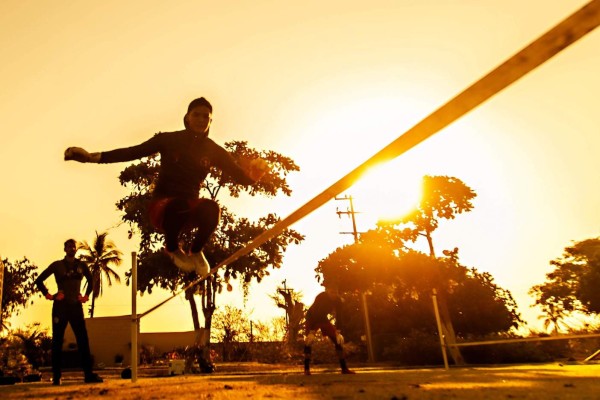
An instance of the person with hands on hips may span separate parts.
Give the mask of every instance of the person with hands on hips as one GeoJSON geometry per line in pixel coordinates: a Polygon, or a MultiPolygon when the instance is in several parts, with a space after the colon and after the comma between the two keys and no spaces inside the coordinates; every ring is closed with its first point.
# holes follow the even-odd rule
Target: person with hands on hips
{"type": "Polygon", "coordinates": [[[64,244],[65,257],[61,260],[56,261],[51,264],[36,278],[35,283],[46,299],[53,301],[52,314],[52,361],[53,385],[61,385],[62,349],[66,327],[70,324],[75,335],[84,373],[84,382],[89,383],[96,383],[103,382],[103,379],[93,372],[88,336],[84,316],[82,304],[88,301],[93,288],[91,272],[86,264],[75,257],[77,250],[77,242],[73,239],[68,239],[64,244]],[[56,294],[51,294],[43,282],[52,275],[54,275],[58,290],[56,294]],[[85,276],[87,284],[86,292],[83,296],[80,291],[82,281],[85,276]]]}

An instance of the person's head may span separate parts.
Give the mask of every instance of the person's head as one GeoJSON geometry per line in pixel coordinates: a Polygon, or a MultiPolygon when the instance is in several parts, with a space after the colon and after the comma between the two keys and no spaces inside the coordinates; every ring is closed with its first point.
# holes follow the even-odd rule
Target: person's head
{"type": "Polygon", "coordinates": [[[203,97],[192,100],[188,107],[188,111],[184,117],[184,124],[186,128],[196,134],[207,136],[209,131],[210,126],[212,119],[212,105],[203,97]]]}
{"type": "Polygon", "coordinates": [[[77,251],[77,242],[73,239],[69,239],[64,242],[64,250],[67,256],[72,257],[74,257],[77,251]]]}

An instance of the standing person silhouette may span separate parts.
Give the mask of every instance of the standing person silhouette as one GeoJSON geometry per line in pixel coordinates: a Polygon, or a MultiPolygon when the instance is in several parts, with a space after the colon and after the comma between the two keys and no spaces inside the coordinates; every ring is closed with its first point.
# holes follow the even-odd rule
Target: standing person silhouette
{"type": "Polygon", "coordinates": [[[185,130],[181,131],[159,133],[139,145],[103,152],[89,153],[80,147],[70,147],[65,152],[65,160],[71,160],[87,163],[114,163],[134,160],[160,153],[160,165],[157,182],[152,194],[152,200],[149,206],[149,218],[154,227],[164,233],[166,253],[177,267],[187,272],[195,271],[199,276],[209,272],[210,267],[202,251],[203,247],[217,228],[220,217],[220,207],[215,200],[198,197],[201,185],[209,173],[211,166],[217,167],[240,184],[251,185],[262,178],[269,168],[266,162],[259,158],[252,160],[242,160],[239,165],[226,150],[208,137],[210,127],[212,120],[212,106],[204,97],[191,101],[184,117],[185,130]],[[180,233],[189,229],[197,229],[191,245],[189,254],[183,251],[179,244],[180,233]]]}
{"type": "Polygon", "coordinates": [[[92,277],[88,267],[84,262],[76,258],[77,244],[74,239],[68,239],[64,244],[65,257],[61,260],[56,261],[51,264],[36,278],[35,283],[46,299],[53,301],[52,314],[52,361],[53,385],[61,385],[62,350],[64,335],[68,323],[70,324],[75,335],[84,373],[84,382],[89,383],[96,383],[103,382],[103,379],[93,372],[88,336],[84,316],[82,304],[88,301],[92,288],[92,277]],[[58,290],[56,294],[52,295],[43,283],[50,275],[54,275],[58,290]],[[87,283],[87,289],[83,297],[80,292],[81,282],[85,276],[87,283]]]}
{"type": "Polygon", "coordinates": [[[331,322],[328,316],[333,315],[339,316],[339,310],[342,300],[336,288],[328,287],[325,291],[317,295],[314,302],[307,311],[305,318],[304,358],[304,371],[305,375],[311,375],[310,368],[312,349],[312,345],[315,340],[315,334],[319,329],[323,335],[329,338],[334,345],[339,361],[342,374],[355,374],[353,370],[348,369],[343,348],[344,340],[343,336],[331,322]]]}

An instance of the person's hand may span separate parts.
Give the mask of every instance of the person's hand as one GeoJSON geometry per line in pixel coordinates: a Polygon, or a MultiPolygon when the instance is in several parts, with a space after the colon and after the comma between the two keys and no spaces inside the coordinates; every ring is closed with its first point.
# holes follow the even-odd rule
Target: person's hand
{"type": "Polygon", "coordinates": [[[45,293],[45,298],[48,300],[54,300],[54,295],[53,295],[49,293],[47,293],[46,295],[45,293]]]}
{"type": "Polygon", "coordinates": [[[255,181],[259,181],[265,174],[271,170],[270,166],[267,161],[261,158],[255,158],[248,163],[247,171],[249,176],[255,181]]]}
{"type": "Polygon", "coordinates": [[[64,155],[64,160],[67,161],[71,160],[76,161],[83,163],[98,163],[100,160],[100,153],[88,153],[85,149],[78,147],[70,147],[65,150],[64,155]]]}
{"type": "Polygon", "coordinates": [[[58,301],[62,301],[63,300],[65,296],[63,292],[60,291],[58,292],[54,295],[54,300],[58,301]]]}
{"type": "Polygon", "coordinates": [[[87,295],[83,295],[83,297],[80,293],[78,296],[78,300],[82,303],[88,302],[89,298],[87,295]]]}

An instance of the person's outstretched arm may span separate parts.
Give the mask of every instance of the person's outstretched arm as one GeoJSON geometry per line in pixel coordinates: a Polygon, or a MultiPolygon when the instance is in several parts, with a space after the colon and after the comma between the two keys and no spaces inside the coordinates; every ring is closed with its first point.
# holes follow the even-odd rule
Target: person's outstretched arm
{"type": "Polygon", "coordinates": [[[213,155],[213,159],[217,166],[224,172],[229,175],[238,183],[245,185],[250,185],[260,180],[266,173],[270,171],[270,166],[266,161],[260,158],[250,159],[244,158],[240,159],[238,163],[229,152],[222,147],[213,142],[212,143],[211,151],[213,155]]]}
{"type": "Polygon", "coordinates": [[[86,163],[112,163],[136,160],[156,153],[160,151],[161,135],[158,134],[145,142],[135,146],[102,152],[93,152],[91,153],[80,147],[70,147],[65,150],[64,157],[65,161],[69,161],[71,160],[86,163]]]}

